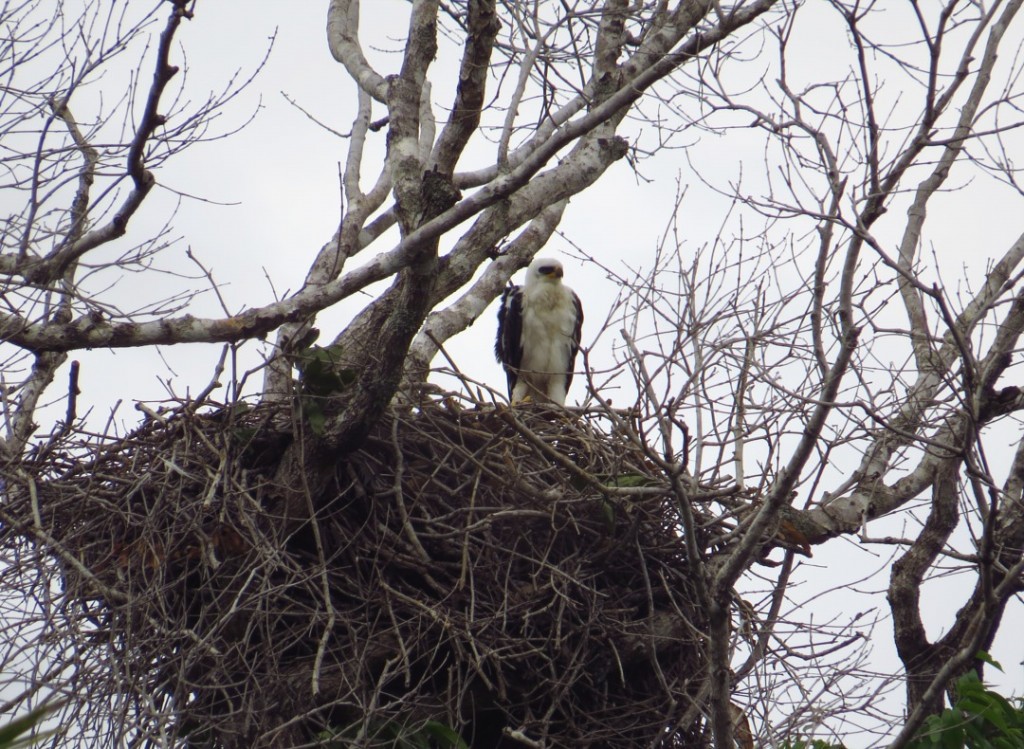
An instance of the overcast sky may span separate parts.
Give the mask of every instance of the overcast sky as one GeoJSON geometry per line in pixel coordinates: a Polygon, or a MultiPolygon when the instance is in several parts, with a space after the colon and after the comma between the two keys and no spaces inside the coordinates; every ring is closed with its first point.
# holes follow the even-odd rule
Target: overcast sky
{"type": "MultiPolygon", "coordinates": [[[[177,205],[173,234],[181,238],[163,263],[193,273],[184,253],[189,249],[213,272],[230,312],[263,304],[297,289],[314,254],[333,232],[339,220],[339,171],[348,141],[320,128],[286,98],[338,131],[349,130],[355,103],[354,87],[327,49],[325,38],[326,1],[303,0],[286,4],[269,0],[199,0],[195,18],[183,26],[175,56],[187,59],[186,95],[199,99],[256,70],[273,39],[268,61],[253,84],[213,126],[226,132],[255,114],[255,119],[236,135],[197,146],[171,162],[156,174],[160,187],[132,223],[130,238],[144,236],[147,228],[161,226],[177,205]]],[[[561,227],[570,241],[618,272],[650,264],[672,210],[679,177],[687,187],[680,217],[685,249],[694,250],[713,240],[726,219],[728,203],[693,177],[688,156],[707,178],[723,189],[742,178],[747,186],[760,184],[765,155],[757,150],[744,151],[741,138],[685,132],[677,145],[700,145],[666,152],[641,164],[639,177],[624,160],[614,165],[597,187],[573,199],[561,227]]],[[[125,400],[119,411],[127,428],[135,421],[132,400],[166,397],[165,380],[173,378],[178,395],[204,388],[220,347],[180,346],[159,350],[122,350],[82,355],[81,400],[103,421],[114,401],[125,400]]],[[[816,549],[798,576],[811,582],[793,587],[793,599],[812,601],[820,621],[874,609],[884,616],[886,575],[858,583],[867,571],[885,567],[884,548],[863,546],[854,539],[838,539],[816,549]],[[823,588],[848,587],[845,596],[818,596],[823,588]]],[[[972,190],[955,196],[980,218],[975,222],[951,221],[934,249],[952,273],[967,263],[982,263],[1003,250],[1020,222],[999,220],[1000,202],[984,190],[972,190]]],[[[544,254],[564,260],[567,282],[582,296],[587,318],[583,343],[592,344],[618,287],[604,273],[574,259],[569,240],[555,237],[544,254]]],[[[402,0],[363,0],[363,12],[371,58],[386,74],[397,67],[408,4],[402,0]]],[[[494,323],[491,311],[472,328],[446,345],[465,374],[501,389],[504,377],[492,354],[494,323]]],[[[1019,690],[1024,681],[1024,641],[1016,624],[1004,623],[996,654],[1006,669],[1005,688],[1019,690]]],[[[367,299],[357,297],[319,315],[316,325],[331,338],[367,299]]],[[[844,37],[823,32],[808,34],[804,52],[808,66],[828,65],[828,49],[844,37]]],[[[890,671],[894,655],[887,621],[873,632],[878,670],[890,671]]],[[[614,329],[595,343],[592,357],[597,367],[611,366],[614,329]]],[[[956,580],[930,598],[938,623],[949,610],[956,580]]],[[[192,314],[220,315],[219,302],[208,293],[192,314]]],[[[258,364],[258,346],[248,346],[241,369],[258,364]]],[[[151,286],[125,286],[128,295],[147,293],[151,286]]],[[[570,402],[583,398],[579,380],[569,395],[570,402]]],[[[451,100],[440,88],[434,92],[440,101],[451,100]]],[[[437,68],[452,64],[442,53],[437,68]]],[[[736,225],[726,224],[725,232],[738,232],[736,225]]]]}

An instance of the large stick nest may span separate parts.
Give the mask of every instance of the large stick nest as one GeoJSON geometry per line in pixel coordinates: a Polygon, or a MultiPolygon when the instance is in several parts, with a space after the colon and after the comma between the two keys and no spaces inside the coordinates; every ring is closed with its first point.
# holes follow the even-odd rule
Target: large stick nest
{"type": "MultiPolygon", "coordinates": [[[[303,428],[275,426],[269,409],[183,404],[154,416],[125,438],[80,435],[41,447],[25,470],[9,474],[4,539],[34,537],[55,558],[64,589],[65,626],[74,626],[87,662],[101,665],[84,688],[95,705],[120,696],[136,736],[187,738],[194,746],[297,746],[326,741],[329,746],[447,746],[446,726],[474,747],[561,746],[583,747],[704,746],[699,685],[706,668],[699,616],[674,495],[640,489],[628,497],[600,486],[654,487],[665,482],[642,450],[602,415],[468,404],[450,398],[389,414],[357,452],[328,466],[328,481],[311,482],[306,518],[282,517],[274,482],[283,455],[303,449],[303,428]]],[[[310,460],[324,460],[323,451],[309,450],[310,460]]]]}

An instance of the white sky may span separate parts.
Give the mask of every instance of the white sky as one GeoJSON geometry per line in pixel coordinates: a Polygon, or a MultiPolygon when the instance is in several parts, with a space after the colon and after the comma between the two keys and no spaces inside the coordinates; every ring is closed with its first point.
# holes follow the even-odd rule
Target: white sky
{"type": "MultiPolygon", "coordinates": [[[[326,1],[302,0],[286,4],[270,0],[199,0],[195,19],[183,25],[175,57],[185,53],[190,71],[185,91],[195,100],[224,87],[237,72],[245,77],[257,67],[272,35],[276,39],[265,70],[216,125],[227,130],[258,109],[256,120],[231,138],[199,145],[172,161],[156,175],[161,186],[133,221],[128,238],[145,237],[146,227],[162,225],[178,199],[175,191],[198,197],[181,200],[172,234],[183,238],[163,262],[192,273],[184,252],[189,247],[215,275],[230,311],[261,305],[298,288],[314,254],[331,235],[339,219],[338,176],[348,142],[317,127],[282,94],[339,131],[348,131],[354,110],[354,89],[341,67],[330,57],[325,40],[326,1]]],[[[570,240],[615,270],[649,265],[672,210],[678,175],[688,187],[680,218],[686,252],[714,240],[729,204],[695,179],[686,157],[713,183],[724,189],[741,177],[748,187],[763,183],[764,155],[734,133],[724,138],[690,130],[680,142],[697,146],[665,152],[640,165],[646,181],[638,179],[624,160],[613,166],[597,187],[573,199],[560,228],[570,240]]],[[[101,422],[115,401],[125,399],[119,411],[127,429],[137,420],[131,402],[165,397],[163,380],[174,375],[178,395],[204,388],[220,347],[182,346],[83,354],[81,410],[90,405],[101,422]]],[[[838,539],[816,549],[797,577],[810,581],[794,589],[793,598],[810,600],[817,620],[876,609],[884,616],[886,576],[859,583],[866,572],[885,567],[887,548],[862,546],[854,539],[838,539]],[[816,597],[818,590],[847,586],[846,592],[816,597]]],[[[961,267],[1000,254],[1022,227],[1004,216],[1006,194],[973,188],[942,200],[955,201],[957,212],[935,238],[944,273],[957,276],[961,267]]],[[[578,291],[588,312],[583,343],[592,342],[619,287],[568,254],[569,244],[556,236],[544,254],[560,256],[566,265],[566,282],[578,291]]],[[[472,328],[446,346],[465,374],[502,389],[504,378],[492,355],[493,315],[490,311],[472,328]]],[[[402,0],[363,0],[364,24],[377,47],[370,56],[387,73],[400,61],[386,51],[401,48],[387,39],[402,37],[408,4],[402,0]]],[[[1024,685],[1024,639],[1019,637],[1019,603],[1004,623],[996,654],[1006,669],[1001,688],[1021,692],[1024,685]]],[[[809,9],[807,24],[820,24],[803,47],[809,76],[825,74],[832,46],[845,38],[809,9]]],[[[926,603],[938,630],[962,600],[953,592],[966,578],[926,586],[926,603]]],[[[333,336],[363,303],[358,299],[321,314],[316,322],[326,340],[333,336]]],[[[888,621],[874,630],[874,659],[880,671],[891,671],[894,654],[888,621]]],[[[612,363],[613,330],[596,344],[592,355],[599,366],[612,363]]],[[[209,294],[191,312],[198,315],[219,315],[217,302],[209,294]]],[[[878,230],[899,226],[903,210],[893,210],[878,230]]],[[[899,527],[877,531],[870,525],[870,535],[899,535],[899,527]]],[[[143,294],[155,287],[128,286],[128,295],[143,294]]],[[[253,346],[243,369],[259,362],[253,346]]],[[[569,401],[582,397],[582,385],[575,384],[569,401]]],[[[797,80],[804,72],[795,64],[790,74],[797,80]]],[[[435,91],[440,102],[451,96],[435,91]]]]}

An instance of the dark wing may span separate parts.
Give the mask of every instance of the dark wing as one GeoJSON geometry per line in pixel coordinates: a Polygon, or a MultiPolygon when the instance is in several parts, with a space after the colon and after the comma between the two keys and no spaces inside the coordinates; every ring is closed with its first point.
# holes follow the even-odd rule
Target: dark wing
{"type": "Polygon", "coordinates": [[[568,392],[573,378],[575,366],[575,361],[580,347],[582,328],[584,316],[581,302],[578,296],[573,291],[573,302],[575,310],[575,321],[570,350],[566,375],[566,392],[568,392]]]}
{"type": "Polygon", "coordinates": [[[523,296],[521,287],[511,284],[503,292],[498,312],[498,326],[495,347],[496,358],[503,365],[507,376],[508,392],[510,399],[517,380],[517,373],[521,363],[523,354],[522,339],[522,302],[523,296]]]}

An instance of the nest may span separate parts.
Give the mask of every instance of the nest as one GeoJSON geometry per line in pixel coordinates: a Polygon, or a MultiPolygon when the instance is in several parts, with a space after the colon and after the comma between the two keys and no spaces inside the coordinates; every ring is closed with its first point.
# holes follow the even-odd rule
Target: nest
{"type": "Polygon", "coordinates": [[[360,450],[339,460],[311,449],[308,457],[326,466],[326,480],[310,483],[306,518],[284,517],[274,489],[283,455],[303,450],[302,429],[276,423],[277,414],[260,408],[182,404],[152,417],[125,438],[80,435],[41,447],[24,470],[7,476],[9,496],[4,512],[5,539],[32,537],[55,561],[63,587],[62,610],[92,674],[85,689],[91,705],[118,703],[126,738],[192,746],[459,746],[456,734],[470,747],[705,747],[700,684],[706,668],[700,615],[688,570],[675,497],[655,488],[665,482],[640,448],[602,415],[485,406],[447,398],[393,413],[379,423],[360,450]],[[625,497],[601,486],[651,486],[625,497]]]}

